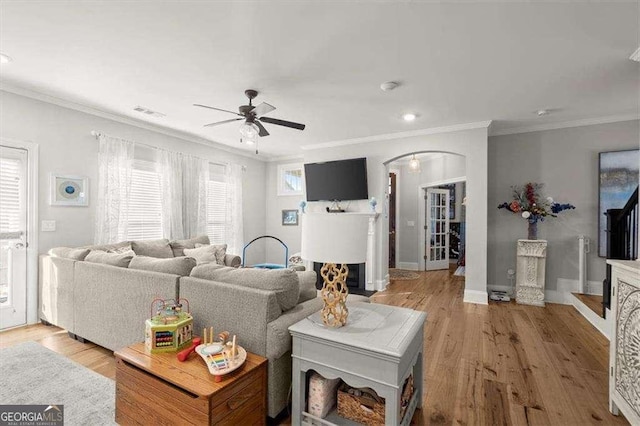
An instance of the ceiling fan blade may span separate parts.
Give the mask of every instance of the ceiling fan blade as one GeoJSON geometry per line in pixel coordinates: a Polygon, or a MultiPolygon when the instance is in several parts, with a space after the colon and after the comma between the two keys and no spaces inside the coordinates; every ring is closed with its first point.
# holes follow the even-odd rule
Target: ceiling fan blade
{"type": "Polygon", "coordinates": [[[263,102],[257,106],[252,110],[252,113],[257,117],[261,116],[270,112],[276,109],[275,107],[267,103],[263,102]]]}
{"type": "Polygon", "coordinates": [[[201,107],[205,108],[219,111],[223,112],[227,112],[232,114],[244,117],[243,115],[236,112],[231,111],[214,107],[198,104],[192,104],[195,106],[201,107]]]}
{"type": "Polygon", "coordinates": [[[244,119],[242,118],[233,118],[235,119],[231,119],[217,122],[211,123],[204,125],[204,127],[211,127],[219,125],[236,121],[244,119]]]}
{"type": "Polygon", "coordinates": [[[258,126],[259,130],[259,136],[261,137],[268,136],[269,134],[269,133],[266,129],[259,121],[255,120],[254,123],[258,126]]]}
{"type": "Polygon", "coordinates": [[[293,122],[278,119],[267,117],[261,117],[260,120],[267,123],[288,127],[300,130],[304,130],[306,125],[293,122]]]}

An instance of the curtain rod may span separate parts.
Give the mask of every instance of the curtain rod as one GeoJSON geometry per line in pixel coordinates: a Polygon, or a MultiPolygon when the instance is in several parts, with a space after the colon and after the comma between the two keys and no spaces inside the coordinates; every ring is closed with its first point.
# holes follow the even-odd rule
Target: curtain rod
{"type": "MultiPolygon", "coordinates": [[[[136,142],[132,142],[136,145],[140,145],[156,150],[162,150],[162,148],[148,144],[136,142]]],[[[97,139],[101,136],[109,136],[107,135],[99,132],[95,130],[93,130],[89,133],[97,139]]],[[[211,164],[225,166],[229,165],[229,163],[219,162],[208,160],[211,164]]],[[[243,165],[242,167],[243,171],[247,168],[243,165]]]]}

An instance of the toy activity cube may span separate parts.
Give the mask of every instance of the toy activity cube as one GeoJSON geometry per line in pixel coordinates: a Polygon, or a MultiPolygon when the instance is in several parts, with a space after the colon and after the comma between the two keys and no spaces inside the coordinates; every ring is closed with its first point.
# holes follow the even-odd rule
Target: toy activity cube
{"type": "Polygon", "coordinates": [[[183,302],[188,304],[187,299],[171,300],[165,300],[157,299],[152,302],[152,311],[157,313],[145,322],[145,347],[152,353],[171,352],[175,352],[187,347],[191,344],[193,336],[193,318],[189,312],[182,312],[183,302]]]}

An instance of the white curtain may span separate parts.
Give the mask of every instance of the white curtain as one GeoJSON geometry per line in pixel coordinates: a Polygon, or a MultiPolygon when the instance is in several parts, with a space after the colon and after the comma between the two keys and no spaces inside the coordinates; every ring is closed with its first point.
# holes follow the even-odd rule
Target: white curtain
{"type": "Polygon", "coordinates": [[[227,207],[225,225],[225,232],[226,242],[228,246],[227,252],[241,254],[244,246],[243,229],[242,192],[243,166],[236,164],[229,164],[225,169],[225,178],[227,185],[227,198],[226,203],[227,207]]]}
{"type": "Polygon", "coordinates": [[[183,169],[182,173],[183,181],[183,196],[182,213],[184,234],[184,238],[190,238],[207,234],[207,213],[206,209],[207,201],[207,185],[209,178],[209,163],[207,160],[189,155],[183,155],[182,162],[183,169]]]}
{"type": "Polygon", "coordinates": [[[98,195],[96,211],[96,224],[94,238],[95,244],[107,244],[125,240],[127,233],[129,196],[134,155],[134,143],[125,140],[100,134],[99,138],[98,171],[98,195]]]}
{"type": "Polygon", "coordinates": [[[160,161],[162,177],[162,212],[164,237],[170,239],[184,239],[206,234],[206,203],[208,172],[208,161],[194,156],[168,151],[160,150],[160,161]]]}

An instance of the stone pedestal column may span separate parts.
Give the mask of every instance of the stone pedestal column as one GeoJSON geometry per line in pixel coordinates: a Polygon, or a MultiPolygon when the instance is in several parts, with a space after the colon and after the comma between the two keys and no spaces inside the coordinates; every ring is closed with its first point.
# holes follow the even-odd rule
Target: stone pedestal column
{"type": "Polygon", "coordinates": [[[541,306],[545,306],[544,300],[545,278],[546,256],[547,240],[526,240],[522,239],[517,241],[517,263],[516,286],[516,303],[523,304],[541,306]]]}

